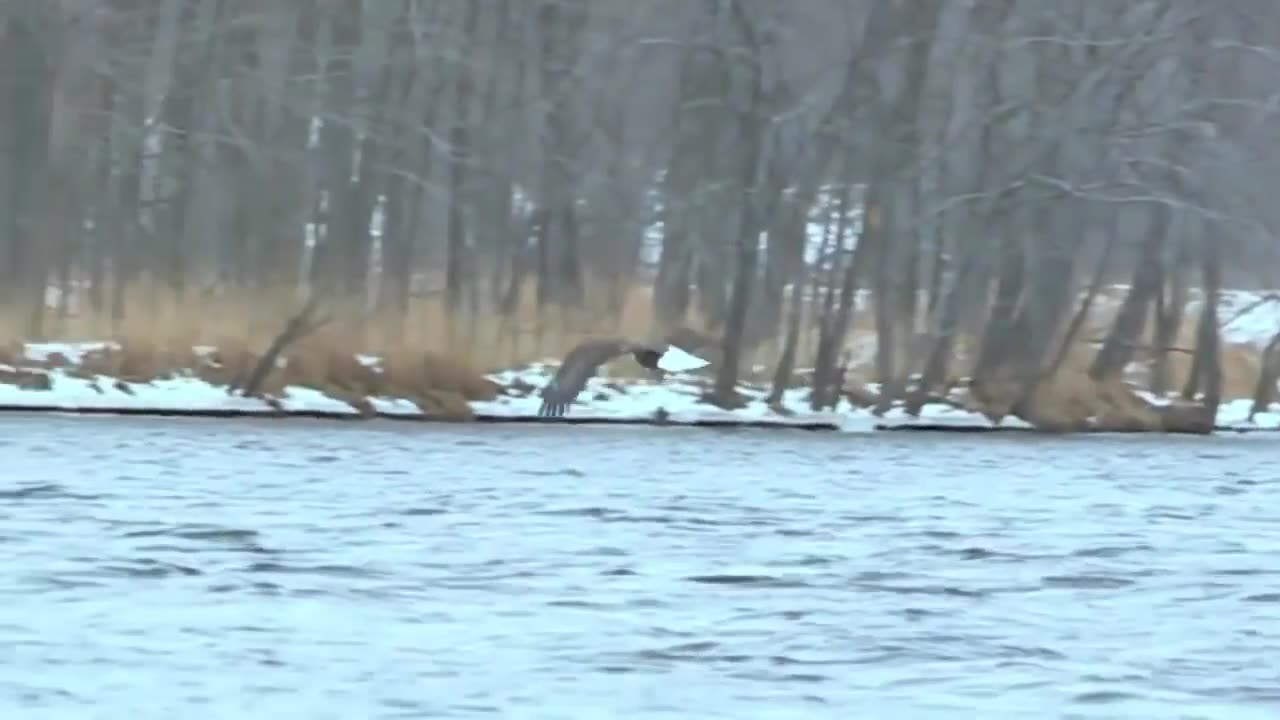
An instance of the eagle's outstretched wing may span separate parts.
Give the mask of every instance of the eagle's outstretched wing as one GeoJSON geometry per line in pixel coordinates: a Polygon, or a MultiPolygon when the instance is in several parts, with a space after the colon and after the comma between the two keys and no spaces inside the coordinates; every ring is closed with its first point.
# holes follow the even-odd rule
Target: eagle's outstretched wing
{"type": "Polygon", "coordinates": [[[565,357],[555,375],[541,391],[542,401],[538,416],[555,417],[564,415],[570,405],[589,380],[603,364],[632,350],[633,344],[625,340],[612,338],[603,338],[584,341],[572,349],[565,357]]]}

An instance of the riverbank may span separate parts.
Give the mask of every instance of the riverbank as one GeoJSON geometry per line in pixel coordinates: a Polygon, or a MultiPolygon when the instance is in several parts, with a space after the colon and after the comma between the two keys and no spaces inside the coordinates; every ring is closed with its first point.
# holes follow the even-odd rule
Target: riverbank
{"type": "MultiPolygon", "coordinates": [[[[232,390],[234,380],[218,381],[232,373],[214,348],[194,348],[199,367],[169,370],[149,378],[102,372],[107,368],[122,368],[123,349],[112,342],[84,343],[25,343],[20,357],[0,366],[0,411],[211,417],[300,417],[356,420],[377,418],[423,422],[471,422],[608,423],[727,427],[733,426],[856,432],[932,430],[975,432],[1036,430],[1032,424],[1011,414],[995,420],[974,408],[962,390],[924,405],[916,416],[897,406],[878,416],[867,403],[853,404],[857,394],[848,394],[832,411],[816,412],[809,408],[809,391],[804,386],[788,389],[777,404],[768,402],[768,388],[750,383],[740,384],[741,408],[722,409],[706,402],[710,376],[677,375],[660,384],[645,380],[594,377],[565,418],[538,418],[539,391],[556,370],[553,363],[534,363],[522,368],[491,373],[480,379],[462,380],[436,359],[436,380],[418,384],[405,380],[406,370],[373,356],[353,355],[349,367],[360,368],[359,377],[322,387],[278,383],[260,397],[243,397],[232,390]]],[[[1214,424],[1218,432],[1280,431],[1280,403],[1250,417],[1251,402],[1243,398],[1223,402],[1214,424]]],[[[1141,429],[1099,422],[1083,431],[1136,431],[1141,429]]],[[[1157,408],[1169,401],[1136,391],[1135,395],[1157,408]]],[[[877,386],[863,386],[861,395],[875,397],[877,386]]]]}
{"type": "MultiPolygon", "coordinates": [[[[641,375],[630,361],[618,362],[590,380],[565,418],[538,418],[539,390],[552,378],[558,358],[533,363],[501,357],[502,353],[470,353],[465,360],[424,350],[451,345],[439,337],[403,336],[398,343],[372,343],[341,328],[325,328],[288,346],[272,368],[258,368],[261,353],[271,342],[267,321],[251,336],[240,337],[218,324],[228,319],[214,311],[215,326],[204,327],[197,317],[116,333],[116,341],[0,343],[0,411],[223,417],[304,417],[360,420],[378,418],[420,422],[561,423],[606,423],[767,427],[854,432],[922,429],[970,432],[1049,430],[1081,432],[1183,432],[1280,430],[1280,404],[1250,415],[1262,350],[1280,326],[1280,305],[1274,293],[1234,290],[1221,293],[1219,309],[1223,340],[1224,400],[1214,418],[1197,415],[1196,406],[1144,391],[1151,384],[1151,358],[1139,353],[1119,381],[1102,387],[1084,377],[1087,366],[1126,289],[1114,286],[1101,296],[1077,351],[1071,353],[1058,378],[1017,409],[1010,406],[1016,386],[976,388],[981,400],[970,396],[963,378],[950,378],[956,388],[909,414],[901,405],[874,413],[879,387],[858,382],[874,375],[876,336],[866,328],[853,327],[847,345],[848,376],[845,397],[829,412],[814,412],[809,406],[808,373],[800,368],[778,402],[769,403],[768,366],[744,369],[738,408],[725,410],[706,401],[714,368],[670,377],[662,385],[620,374],[641,375]],[[236,389],[255,384],[253,398],[236,389]],[[478,366],[512,367],[485,373],[478,366]]],[[[1176,352],[1169,357],[1169,381],[1179,388],[1189,373],[1190,355],[1176,352]]],[[[1199,296],[1192,292],[1178,346],[1192,347],[1199,296]]],[[[539,354],[561,354],[584,336],[565,336],[539,354]]],[[[633,335],[649,323],[636,311],[626,317],[633,335]]],[[[62,328],[62,336],[90,336],[91,326],[62,328]]],[[[956,347],[955,367],[969,365],[968,348],[956,347]]],[[[631,305],[647,307],[650,300],[642,297],[631,305]]]]}

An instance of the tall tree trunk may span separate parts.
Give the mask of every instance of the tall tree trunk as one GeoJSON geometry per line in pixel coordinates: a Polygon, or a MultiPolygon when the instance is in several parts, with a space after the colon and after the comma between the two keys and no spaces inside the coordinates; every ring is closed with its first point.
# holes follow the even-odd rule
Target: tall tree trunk
{"type": "Polygon", "coordinates": [[[1198,392],[1203,394],[1202,403],[1209,418],[1215,418],[1221,399],[1223,378],[1220,356],[1221,345],[1218,313],[1221,282],[1221,268],[1218,244],[1211,239],[1201,239],[1200,257],[1203,293],[1203,299],[1196,334],[1196,345],[1192,369],[1183,393],[1184,400],[1192,400],[1198,392]]]}
{"type": "Polygon", "coordinates": [[[1176,344],[1178,333],[1182,323],[1187,301],[1186,271],[1184,265],[1184,242],[1180,240],[1169,262],[1165,282],[1158,297],[1155,322],[1156,326],[1151,371],[1151,391],[1157,395],[1164,395],[1171,391],[1172,381],[1170,376],[1169,359],[1171,348],[1176,344]]]}
{"type": "Polygon", "coordinates": [[[1134,270],[1131,287],[1124,300],[1101,348],[1089,370],[1089,377],[1099,382],[1118,377],[1132,360],[1143,333],[1146,320],[1152,302],[1158,293],[1162,283],[1161,250],[1165,242],[1169,226],[1169,210],[1162,208],[1156,211],[1140,249],[1140,256],[1134,270]]]}

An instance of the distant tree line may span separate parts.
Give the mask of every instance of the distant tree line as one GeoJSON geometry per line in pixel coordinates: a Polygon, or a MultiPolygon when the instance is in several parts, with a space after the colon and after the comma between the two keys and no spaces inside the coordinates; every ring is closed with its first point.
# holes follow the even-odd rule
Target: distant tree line
{"type": "Polygon", "coordinates": [[[44,334],[60,310],[46,308],[47,287],[76,291],[92,311],[119,320],[130,288],[147,281],[177,299],[305,290],[395,325],[431,276],[460,327],[482,315],[509,315],[527,285],[547,314],[583,308],[621,313],[622,287],[651,282],[656,325],[676,329],[694,309],[724,340],[717,391],[730,396],[747,353],[764,342],[776,344],[780,377],[801,362],[815,366],[815,406],[833,402],[841,355],[856,311],[873,314],[883,401],[925,397],[948,381],[959,338],[978,338],[973,378],[1014,378],[1027,392],[1055,370],[1078,335],[1082,292],[1119,279],[1132,287],[1089,372],[1099,381],[1121,373],[1150,323],[1168,347],[1192,289],[1205,290],[1189,394],[1215,401],[1221,385],[1214,291],[1223,284],[1267,284],[1276,263],[1280,50],[1280,4],[1266,0],[1213,3],[1155,0],[1109,3],[919,0],[285,0],[259,3],[218,0],[9,0],[0,11],[0,304],[27,310],[31,335],[44,334]],[[816,333],[815,358],[796,358],[799,339],[816,333]]]}

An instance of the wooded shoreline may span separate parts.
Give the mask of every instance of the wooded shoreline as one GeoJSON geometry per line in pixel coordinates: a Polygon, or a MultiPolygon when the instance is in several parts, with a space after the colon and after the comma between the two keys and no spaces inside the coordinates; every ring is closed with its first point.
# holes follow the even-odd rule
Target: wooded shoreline
{"type": "MultiPolygon", "coordinates": [[[[258,352],[249,347],[180,346],[143,339],[89,343],[18,343],[0,348],[0,410],[167,417],[365,419],[429,422],[609,424],[844,430],[851,424],[864,431],[1004,432],[1011,430],[1056,434],[1101,432],[1191,434],[1266,430],[1280,410],[1272,400],[1278,365],[1274,344],[1260,351],[1239,344],[1229,376],[1219,375],[1218,387],[1235,390],[1234,396],[1212,398],[1189,385],[1179,394],[1153,395],[1134,380],[1114,375],[1099,381],[1079,369],[1027,385],[1016,377],[995,387],[979,378],[955,378],[932,393],[919,381],[910,386],[864,383],[844,365],[835,376],[834,398],[823,395],[816,370],[792,369],[786,377],[738,382],[728,402],[720,395],[718,367],[691,372],[674,387],[599,377],[592,380],[569,416],[559,421],[537,417],[537,390],[549,381],[557,362],[527,364],[513,370],[484,373],[460,358],[403,348],[400,353],[380,356],[343,350],[342,335],[320,335],[329,319],[314,300],[295,312],[258,352]],[[1254,386],[1246,420],[1236,407],[1229,412],[1232,422],[1221,422],[1221,407],[1242,401],[1240,387],[1254,386]],[[628,387],[645,396],[640,405],[627,405],[628,387]],[[938,411],[951,415],[945,423],[934,421],[938,411]]],[[[687,350],[722,360],[720,340],[690,330],[672,339],[687,350]]]]}
{"type": "MultiPolygon", "coordinates": [[[[664,336],[687,326],[705,332],[717,354],[708,380],[717,405],[733,407],[741,380],[770,383],[775,396],[793,387],[803,366],[814,412],[838,405],[850,378],[879,384],[875,408],[914,410],[963,382],[991,416],[1020,415],[1045,428],[1070,428],[1093,416],[1145,426],[1168,424],[1129,392],[1133,387],[1203,405],[1210,419],[1223,401],[1252,394],[1270,408],[1280,370],[1280,323],[1238,349],[1229,336],[1228,288],[1277,288],[1279,215],[1275,65],[1280,12],[1275,2],[1192,6],[1170,0],[1108,5],[918,3],[590,1],[233,4],[203,0],[143,0],[132,3],[0,3],[0,113],[0,340],[108,337],[133,345],[118,377],[148,378],[150,366],[184,367],[195,344],[250,358],[199,370],[226,384],[269,396],[283,382],[327,389],[358,402],[371,382],[350,357],[357,347],[413,369],[427,352],[458,354],[475,369],[562,355],[590,335],[664,336]],[[297,343],[284,374],[267,361],[274,342],[297,343]],[[318,311],[281,335],[301,305],[318,311]]],[[[443,413],[484,392],[460,377],[446,391],[391,371],[443,413]]]]}
{"type": "Polygon", "coordinates": [[[317,420],[362,423],[377,421],[427,425],[456,424],[635,426],[678,428],[751,429],[804,431],[808,432],[981,434],[1010,433],[1045,436],[1119,434],[1182,435],[1219,435],[1280,432],[1280,427],[1216,424],[1209,430],[1150,429],[1133,426],[1096,427],[1063,431],[1040,428],[1025,424],[988,426],[976,424],[938,423],[923,419],[917,422],[877,422],[864,415],[852,416],[857,421],[871,420],[865,426],[850,430],[839,419],[779,418],[775,419],[714,417],[674,419],[643,416],[631,417],[607,417],[596,415],[545,417],[477,412],[465,418],[418,413],[372,411],[358,412],[311,409],[175,408],[169,407],[15,404],[0,403],[0,415],[42,415],[214,419],[230,420],[243,419],[280,421],[297,420],[317,420]]]}

